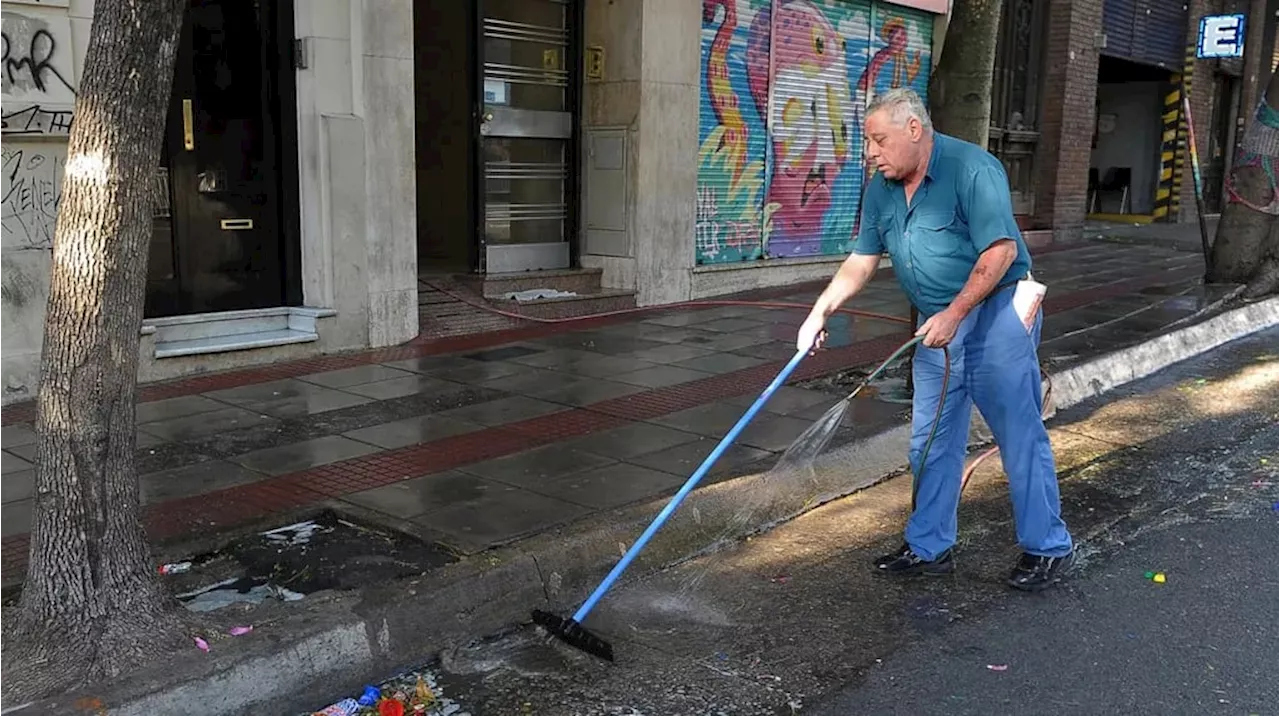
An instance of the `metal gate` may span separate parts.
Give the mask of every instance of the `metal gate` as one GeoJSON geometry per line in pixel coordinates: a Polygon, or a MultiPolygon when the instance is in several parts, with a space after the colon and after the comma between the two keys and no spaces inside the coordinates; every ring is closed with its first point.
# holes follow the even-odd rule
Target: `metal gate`
{"type": "Polygon", "coordinates": [[[1032,215],[1035,210],[1034,177],[1034,156],[1040,136],[1040,81],[1042,74],[1044,40],[1047,27],[1046,3],[1033,0],[1004,0],[994,68],[990,129],[988,149],[1002,161],[1009,179],[1015,215],[1032,215]]]}
{"type": "Polygon", "coordinates": [[[491,273],[562,268],[570,266],[570,203],[574,129],[576,49],[570,33],[576,5],[568,0],[481,0],[481,26],[482,106],[479,126],[482,181],[480,196],[484,270],[491,273]]]}

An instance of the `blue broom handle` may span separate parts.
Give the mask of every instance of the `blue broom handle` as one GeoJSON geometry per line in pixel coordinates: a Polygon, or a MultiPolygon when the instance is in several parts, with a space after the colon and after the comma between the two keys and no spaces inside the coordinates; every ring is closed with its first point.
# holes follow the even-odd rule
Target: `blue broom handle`
{"type": "Polygon", "coordinates": [[[611,587],[685,498],[696,486],[773,394],[787,379],[807,354],[808,348],[797,352],[781,371],[707,457],[666,506],[657,516],[573,616],[575,621],[581,624],[598,602],[611,587]]]}

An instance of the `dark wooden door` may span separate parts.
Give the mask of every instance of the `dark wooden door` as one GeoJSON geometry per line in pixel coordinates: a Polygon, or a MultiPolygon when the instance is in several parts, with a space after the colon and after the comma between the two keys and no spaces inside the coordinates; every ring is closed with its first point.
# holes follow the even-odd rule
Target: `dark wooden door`
{"type": "MultiPolygon", "coordinates": [[[[176,63],[161,176],[167,176],[171,251],[153,245],[148,311],[150,315],[199,313],[285,305],[280,214],[280,173],[277,165],[279,133],[276,127],[271,72],[274,67],[271,4],[260,0],[190,0],[176,63]]],[[[155,241],[164,243],[159,229],[155,241]]]]}

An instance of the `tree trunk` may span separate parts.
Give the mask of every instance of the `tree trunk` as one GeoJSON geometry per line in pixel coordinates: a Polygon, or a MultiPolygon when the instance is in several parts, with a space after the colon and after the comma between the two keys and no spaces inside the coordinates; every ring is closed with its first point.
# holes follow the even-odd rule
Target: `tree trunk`
{"type": "Polygon", "coordinates": [[[930,112],[935,127],[942,132],[987,147],[992,99],[993,71],[1002,6],[1001,0],[954,0],[943,48],[929,87],[930,112]]]}
{"type": "Polygon", "coordinates": [[[1253,298],[1275,294],[1280,287],[1280,274],[1277,270],[1277,140],[1277,76],[1274,69],[1255,113],[1246,129],[1245,136],[1234,157],[1227,184],[1228,203],[1222,213],[1211,254],[1210,282],[1247,284],[1244,297],[1253,298]]]}
{"type": "Polygon", "coordinates": [[[177,643],[182,625],[177,610],[158,583],[141,523],[139,489],[135,467],[135,393],[139,338],[153,209],[151,187],[158,165],[185,0],[113,0],[97,3],[78,94],[53,245],[50,293],[45,324],[38,399],[36,489],[29,564],[16,621],[5,633],[4,694],[6,702],[39,697],[119,674],[177,643]]]}

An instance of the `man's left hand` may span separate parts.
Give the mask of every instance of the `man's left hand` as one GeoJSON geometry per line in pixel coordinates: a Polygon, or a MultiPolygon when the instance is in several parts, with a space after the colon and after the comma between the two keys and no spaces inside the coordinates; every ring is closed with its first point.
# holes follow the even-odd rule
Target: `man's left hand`
{"type": "Polygon", "coordinates": [[[928,318],[916,333],[917,336],[924,336],[923,345],[932,348],[940,348],[948,345],[954,337],[960,324],[964,317],[957,311],[949,308],[928,318]]]}

